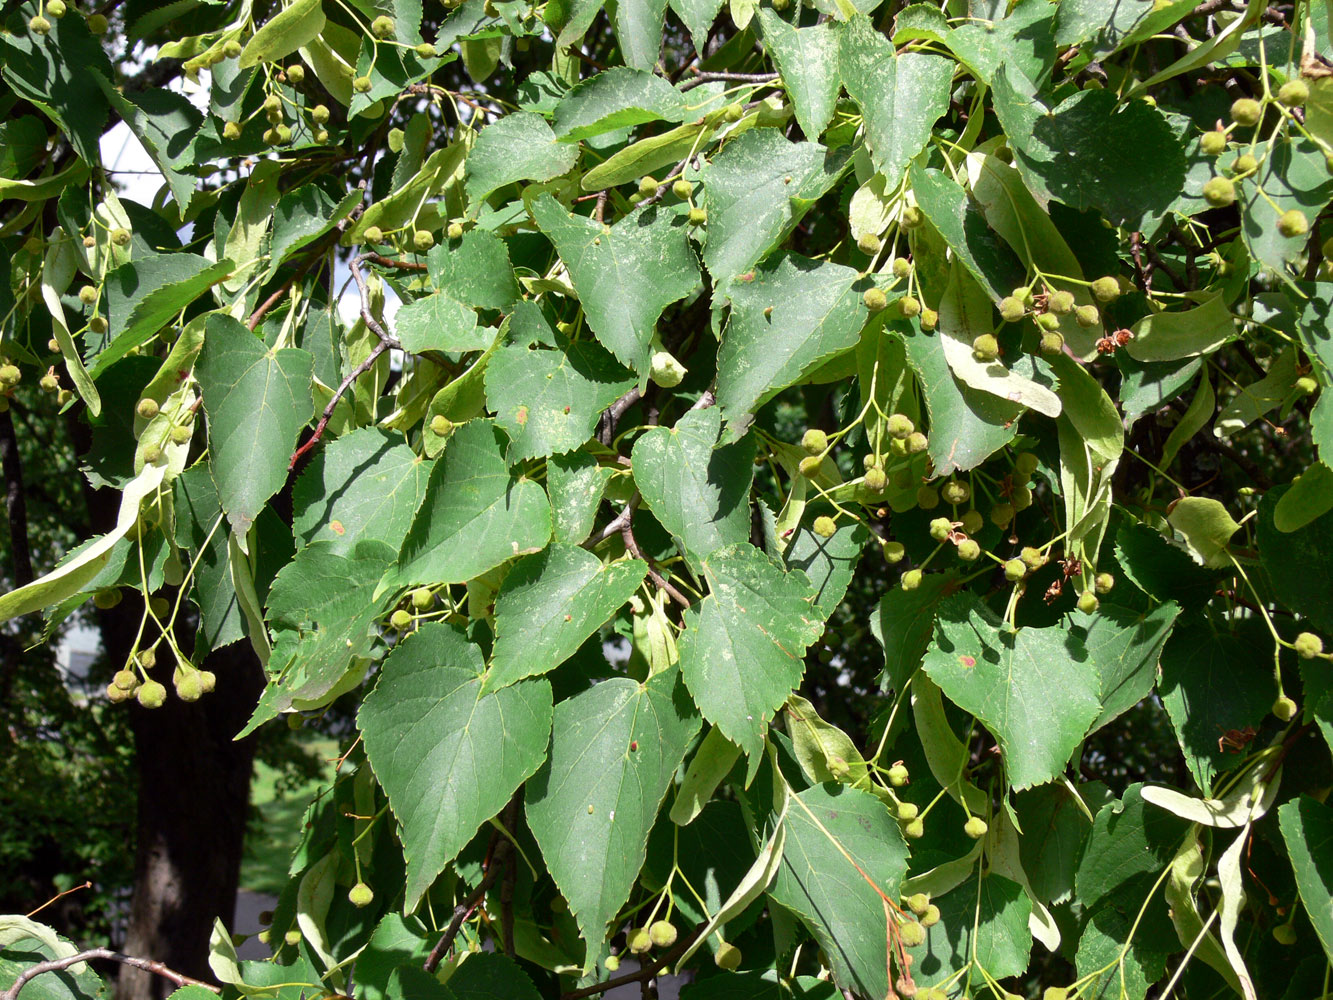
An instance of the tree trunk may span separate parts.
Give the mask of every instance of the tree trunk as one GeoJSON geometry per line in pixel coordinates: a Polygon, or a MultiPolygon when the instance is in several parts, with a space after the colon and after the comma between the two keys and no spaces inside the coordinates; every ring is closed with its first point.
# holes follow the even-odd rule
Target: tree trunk
{"type": "MultiPolygon", "coordinates": [[[[124,949],[128,954],[164,961],[169,967],[196,978],[212,980],[207,961],[209,936],[217,916],[230,928],[237,896],[255,740],[232,741],[252,712],[263,683],[261,668],[248,645],[238,643],[211,656],[206,666],[217,674],[216,689],[192,705],[170,695],[162,708],[150,711],[131,703],[139,780],[134,891],[124,949]]],[[[159,1000],[175,990],[168,980],[122,965],[117,982],[116,1000],[159,1000]]],[[[170,687],[170,666],[157,667],[158,679],[170,687]]]]}
{"type": "MultiPolygon", "coordinates": [[[[209,937],[216,917],[230,927],[234,915],[247,816],[256,737],[233,741],[252,713],[266,679],[249,643],[239,642],[212,654],[203,666],[217,674],[216,688],[197,702],[188,704],[175,696],[170,678],[175,666],[163,645],[152,675],[169,689],[167,700],[159,710],[145,710],[133,701],[126,703],[134,733],[139,788],[135,838],[135,873],[128,927],[122,950],[134,956],[156,960],[195,979],[213,980],[207,961],[209,937]]],[[[141,596],[124,590],[124,600],[113,609],[96,612],[104,649],[114,665],[126,661],[144,611],[141,596]]],[[[175,991],[170,981],[127,966],[119,967],[115,1000],[157,1000],[175,991]]],[[[91,530],[101,534],[115,524],[120,493],[84,486],[91,530]]],[[[88,451],[87,429],[71,421],[71,433],[80,454],[88,451]]]]}

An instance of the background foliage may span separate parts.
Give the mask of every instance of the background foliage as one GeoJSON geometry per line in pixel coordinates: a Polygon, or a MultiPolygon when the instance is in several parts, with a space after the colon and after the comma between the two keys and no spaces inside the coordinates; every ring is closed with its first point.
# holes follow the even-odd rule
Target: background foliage
{"type": "MultiPolygon", "coordinates": [[[[266,680],[242,736],[287,715],[344,736],[336,778],[315,799],[267,931],[273,962],[240,961],[219,924],[209,962],[227,997],[583,997],[666,970],[688,973],[687,998],[967,996],[1327,995],[1333,944],[1333,813],[1328,805],[1333,684],[1321,637],[1333,631],[1333,431],[1329,203],[1333,198],[1332,9],[1324,2],[944,2],[689,0],[461,0],[127,3],[97,11],[10,2],[0,46],[3,82],[4,419],[75,427],[87,487],[117,491],[118,512],[95,530],[27,541],[40,578],[19,569],[0,609],[21,646],[139,591],[142,611],[104,697],[154,710],[171,698],[205,706],[239,678],[209,669],[208,653],[248,645],[266,680]],[[165,179],[151,206],[120,197],[99,158],[99,137],[123,121],[165,179]]],[[[41,719],[77,739],[116,738],[108,704],[78,708],[48,691],[11,735],[39,789],[54,748],[41,719]]],[[[0,977],[69,948],[41,924],[0,919],[0,977]]],[[[91,993],[97,978],[45,976],[29,991],[91,993]]]]}

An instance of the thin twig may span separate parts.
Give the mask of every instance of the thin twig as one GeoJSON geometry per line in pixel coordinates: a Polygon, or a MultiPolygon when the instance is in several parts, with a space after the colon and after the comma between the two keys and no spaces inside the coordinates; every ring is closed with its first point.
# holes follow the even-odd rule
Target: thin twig
{"type": "Polygon", "coordinates": [[[703,928],[699,927],[684,938],[680,939],[672,949],[651,963],[633,972],[584,988],[562,994],[559,1000],[576,1000],[597,995],[620,986],[643,981],[653,978],[659,970],[674,961],[688,949],[699,935],[703,928]]]}
{"type": "Polygon", "coordinates": [[[720,81],[745,82],[761,84],[775,82],[778,78],[778,74],[755,74],[720,72],[699,72],[694,76],[677,87],[683,92],[708,82],[720,81]]]}
{"type": "Polygon", "coordinates": [[[512,846],[510,841],[495,832],[492,837],[493,848],[489,863],[479,884],[467,898],[456,907],[452,918],[444,933],[431,951],[423,967],[427,973],[434,973],[454,942],[464,922],[481,902],[504,868],[504,861],[512,846]]]}
{"type": "Polygon", "coordinates": [[[402,349],[401,343],[384,329],[374,317],[371,311],[369,290],[361,266],[368,260],[374,260],[378,255],[368,254],[351,258],[349,267],[352,278],[357,285],[360,298],[360,317],[367,327],[378,338],[378,342],[367,357],[343,379],[323,412],[312,436],[294,452],[289,463],[289,471],[294,468],[299,459],[319,442],[340,400],[357,378],[369,371],[381,355],[390,348],[402,349]]]}
{"type": "Polygon", "coordinates": [[[621,535],[627,550],[633,557],[643,560],[648,566],[647,574],[659,588],[665,592],[675,601],[683,607],[688,608],[691,604],[690,600],[666,580],[641,550],[633,534],[631,517],[621,528],[621,535]]]}
{"type": "Polygon", "coordinates": [[[17,1000],[20,991],[31,980],[42,973],[62,971],[74,965],[94,959],[110,960],[162,976],[179,987],[189,985],[199,986],[219,994],[220,988],[177,972],[160,962],[132,957],[106,948],[96,948],[87,950],[74,955],[44,962],[30,967],[18,976],[9,989],[0,994],[0,1000],[17,1000]]]}

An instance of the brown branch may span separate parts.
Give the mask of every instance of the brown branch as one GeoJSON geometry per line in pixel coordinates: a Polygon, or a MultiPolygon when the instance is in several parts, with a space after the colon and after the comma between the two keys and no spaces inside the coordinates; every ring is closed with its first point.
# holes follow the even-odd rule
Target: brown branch
{"type": "Polygon", "coordinates": [[[666,592],[671,598],[683,607],[689,608],[692,602],[677,589],[666,580],[656,568],[653,563],[641,550],[633,534],[631,516],[621,528],[621,535],[627,550],[633,557],[643,560],[648,566],[647,574],[659,588],[666,592]]]}
{"type": "Polygon", "coordinates": [[[17,1000],[20,991],[31,980],[42,973],[62,971],[74,965],[94,959],[110,960],[159,975],[169,980],[179,987],[189,985],[200,986],[214,993],[222,992],[217,987],[174,971],[160,962],[136,958],[104,948],[87,950],[71,956],[40,963],[29,968],[19,975],[9,989],[0,994],[0,1000],[17,1000]]]}
{"type": "Polygon", "coordinates": [[[379,256],[367,254],[353,257],[349,264],[350,274],[357,285],[360,298],[360,318],[378,338],[378,342],[369,355],[343,379],[323,412],[312,436],[294,452],[289,463],[289,471],[294,468],[299,459],[319,442],[340,400],[357,378],[369,371],[381,355],[390,348],[402,349],[401,343],[381,326],[371,313],[369,290],[362,272],[362,264],[379,256]]]}
{"type": "Polygon", "coordinates": [[[505,859],[512,848],[511,842],[496,831],[492,836],[493,848],[482,879],[477,886],[462,903],[458,904],[446,929],[431,951],[423,966],[426,973],[434,973],[454,942],[464,922],[481,902],[504,868],[505,859]]]}
{"type": "Polygon", "coordinates": [[[699,935],[703,928],[699,927],[681,940],[669,951],[651,963],[633,972],[587,987],[562,994],[559,1000],[576,1000],[597,995],[617,987],[637,982],[644,982],[654,977],[659,970],[674,961],[688,949],[699,935]]]}
{"type": "Polygon", "coordinates": [[[747,82],[762,84],[775,82],[778,78],[778,74],[754,74],[713,71],[700,71],[696,70],[696,74],[679,86],[682,91],[688,90],[708,82],[720,81],[747,82]]]}

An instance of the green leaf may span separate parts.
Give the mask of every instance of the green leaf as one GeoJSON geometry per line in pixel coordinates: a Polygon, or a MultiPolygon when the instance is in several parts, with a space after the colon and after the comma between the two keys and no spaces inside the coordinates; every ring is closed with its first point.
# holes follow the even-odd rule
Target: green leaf
{"type": "Polygon", "coordinates": [[[1235,321],[1221,293],[1207,297],[1201,304],[1181,312],[1150,313],[1131,327],[1134,337],[1125,347],[1131,357],[1142,362],[1170,361],[1212,353],[1224,344],[1238,337],[1235,321]]]}
{"type": "Polygon", "coordinates": [[[1333,469],[1319,461],[1294,478],[1289,489],[1284,492],[1273,511],[1273,524],[1278,531],[1288,533],[1299,530],[1333,508],[1333,469]]]}
{"type": "Polygon", "coordinates": [[[685,613],[685,627],[679,641],[681,671],[702,714],[749,755],[761,750],[768,723],[799,682],[804,671],[804,651],[823,633],[823,620],[813,606],[813,590],[802,572],[785,572],[747,542],[719,549],[702,560],[702,572],[709,585],[709,596],[685,613]]]}
{"type": "Polygon", "coordinates": [[[711,28],[723,4],[723,0],[669,0],[669,4],[689,30],[696,52],[703,55],[711,28]]]}
{"type": "Polygon", "coordinates": [[[1291,210],[1301,211],[1312,225],[1333,196],[1333,178],[1326,169],[1324,152],[1304,137],[1275,137],[1272,147],[1260,164],[1256,176],[1238,185],[1238,197],[1245,243],[1253,258],[1290,283],[1286,265],[1302,254],[1309,240],[1308,235],[1285,236],[1278,230],[1277,223],[1282,214],[1291,210]]]}
{"type": "Polygon", "coordinates": [[[1107,725],[1152,693],[1156,678],[1158,659],[1180,609],[1174,602],[1167,602],[1143,614],[1103,601],[1096,613],[1071,612],[1071,620],[1080,633],[1090,661],[1099,675],[1101,712],[1090,728],[1090,734],[1107,725]]]}
{"type": "Polygon", "coordinates": [[[1173,600],[1185,607],[1197,607],[1212,599],[1218,575],[1200,567],[1179,547],[1172,544],[1159,532],[1148,525],[1135,523],[1121,526],[1117,532],[1115,542],[1116,558],[1129,580],[1151,597],[1163,602],[1173,600]]]}
{"type": "Polygon", "coordinates": [[[205,119],[185,95],[163,88],[128,94],[109,86],[104,86],[113,109],[145,148],[164,176],[179,206],[189,206],[197,182],[195,177],[185,172],[194,166],[195,160],[193,141],[205,119]]]}
{"type": "Polygon", "coordinates": [[[528,676],[544,673],[559,666],[625,604],[645,579],[648,564],[634,558],[607,563],[577,545],[554,544],[515,563],[505,578],[495,602],[495,643],[486,688],[493,691],[528,676]]]}
{"type": "Polygon", "coordinates": [[[919,586],[910,591],[895,586],[887,590],[871,613],[870,628],[884,651],[885,666],[878,679],[882,690],[902,691],[919,665],[928,647],[934,630],[936,606],[942,597],[956,589],[958,579],[951,574],[933,573],[924,575],[919,586]]]}
{"type": "Polygon", "coordinates": [[[329,551],[344,555],[349,554],[362,539],[374,539],[396,547],[406,533],[425,491],[430,466],[399,437],[374,428],[360,428],[322,447],[298,479],[293,490],[294,532],[303,545],[320,540],[329,543],[329,551]]]}
{"type": "Polygon", "coordinates": [[[554,519],[554,539],[559,542],[580,543],[590,535],[607,484],[613,473],[612,468],[600,464],[594,456],[585,452],[574,452],[554,456],[547,462],[547,487],[554,519]]]}
{"type": "Polygon", "coordinates": [[[1175,941],[1169,926],[1165,927],[1168,936],[1150,933],[1151,915],[1136,925],[1139,901],[1131,895],[1125,899],[1115,897],[1103,900],[1086,918],[1079,936],[1075,964],[1079,978],[1088,977],[1088,987],[1099,995],[1112,995],[1128,1000],[1143,1000],[1149,987],[1160,980],[1165,971],[1168,957],[1175,948],[1175,941]]]}
{"type": "Polygon", "coordinates": [[[1178,623],[1161,653],[1158,692],[1175,731],[1189,770],[1205,796],[1213,795],[1213,779],[1236,763],[1219,745],[1219,737],[1231,730],[1260,725],[1276,695],[1269,638],[1266,631],[1254,621],[1223,633],[1202,617],[1192,616],[1178,623]]]}
{"type": "Polygon", "coordinates": [[[721,111],[715,111],[700,120],[682,125],[661,134],[644,137],[618,150],[605,160],[583,174],[579,185],[586,191],[599,191],[642,178],[665,166],[674,165],[711,138],[722,119],[721,111]]]}
{"type": "Polygon", "coordinates": [[[144,344],[183,309],[214,285],[224,280],[234,266],[228,259],[214,264],[195,254],[177,253],[136,257],[135,261],[122,265],[107,275],[105,292],[109,323],[108,344],[97,353],[90,372],[95,379],[112,363],[144,344]]]}
{"type": "Polygon", "coordinates": [[[325,25],[325,18],[322,8],[322,0],[297,0],[285,7],[256,31],[246,44],[238,60],[241,69],[257,66],[262,62],[274,62],[282,59],[319,36],[325,25]]]}
{"type": "Polygon", "coordinates": [[[554,335],[537,305],[523,300],[511,318],[510,339],[493,354],[485,375],[488,404],[495,414],[496,423],[510,436],[510,461],[574,451],[593,435],[602,412],[635,384],[632,375],[595,341],[570,342],[554,335]],[[556,350],[538,345],[557,341],[556,350]]]}
{"type": "Polygon", "coordinates": [[[1306,794],[1279,807],[1279,823],[1282,835],[1290,856],[1298,890],[1326,956],[1333,961],[1333,914],[1328,901],[1333,898],[1333,809],[1306,794]]]}
{"type": "Polygon", "coordinates": [[[432,470],[424,498],[401,548],[395,583],[400,586],[466,582],[518,556],[541,549],[551,535],[550,505],[539,484],[511,474],[504,457],[505,438],[500,430],[488,420],[473,420],[454,431],[443,456],[432,470]]]}
{"type": "Polygon", "coordinates": [[[300,429],[312,418],[313,406],[310,391],[314,359],[306,351],[294,348],[267,350],[263,342],[236,320],[220,314],[208,317],[204,343],[196,367],[208,421],[210,450],[209,463],[232,532],[243,538],[264,503],[283,486],[300,429]]]}
{"type": "Polygon", "coordinates": [[[954,64],[945,57],[915,52],[897,54],[891,41],[874,29],[869,18],[854,17],[844,27],[840,52],[840,74],[849,95],[860,108],[865,121],[866,139],[876,171],[884,175],[886,190],[896,189],[910,163],[924,148],[935,123],[948,109],[954,64]]]}
{"type": "Polygon", "coordinates": [[[696,564],[722,546],[748,540],[750,529],[749,494],[753,476],[754,439],[749,438],[717,448],[721,416],[716,406],[685,413],[672,428],[659,427],[646,430],[635,443],[631,457],[635,483],[653,516],[679,540],[687,556],[696,564]]]}
{"type": "MultiPolygon", "coordinates": [[[[1055,9],[1041,0],[1021,0],[1002,18],[992,17],[991,24],[981,20],[970,20],[955,27],[948,33],[947,44],[958,57],[983,83],[990,84],[996,71],[1005,63],[1014,65],[1029,78],[1035,80],[1044,79],[1055,62],[1056,50],[1054,35],[1055,9]]],[[[1004,11],[1002,5],[994,13],[1004,11]]]]}
{"type": "MultiPolygon", "coordinates": [[[[71,957],[79,953],[80,949],[49,926],[20,915],[0,915],[0,988],[8,990],[22,973],[39,963],[71,957]]],[[[105,991],[105,981],[85,962],[79,962],[66,969],[34,977],[24,988],[24,996],[32,995],[40,1000],[101,1000],[105,991]]]]}
{"type": "MultiPolygon", "coordinates": [[[[1120,354],[1116,360],[1122,374],[1118,397],[1127,427],[1131,427],[1145,415],[1166,405],[1181,395],[1186,386],[1195,379],[1202,365],[1202,359],[1197,357],[1173,362],[1138,362],[1127,354],[1120,354]]],[[[1212,412],[1211,406],[1207,415],[1211,420],[1212,412]]]]}
{"type": "Polygon", "coordinates": [[[494,234],[480,229],[466,231],[461,240],[453,240],[434,246],[427,256],[429,274],[436,289],[456,300],[474,308],[508,311],[518,299],[520,294],[505,243],[494,234]]]}
{"type": "Polygon", "coordinates": [[[914,164],[910,171],[912,190],[917,204],[960,260],[996,301],[1010,294],[1011,290],[1024,284],[1025,268],[1009,247],[988,224],[982,210],[963,188],[941,171],[914,164]]]}
{"type": "Polygon", "coordinates": [[[831,616],[843,598],[853,578],[856,566],[872,535],[860,521],[840,523],[832,537],[824,538],[814,533],[812,529],[802,524],[791,538],[783,555],[787,568],[802,571],[813,585],[815,590],[814,605],[824,618],[831,616]]]}
{"type": "Polygon", "coordinates": [[[622,128],[659,120],[680,123],[689,115],[686,98],[665,80],[649,72],[627,67],[615,67],[578,83],[557,105],[554,117],[555,135],[567,142],[586,139],[622,128]]]}
{"type": "Polygon", "coordinates": [[[855,348],[867,315],[860,276],[854,269],[827,261],[818,262],[793,254],[782,254],[765,262],[747,278],[729,284],[724,294],[731,303],[731,312],[718,353],[718,404],[733,433],[749,423],[748,415],[783,389],[793,385],[835,355],[855,348]]]}
{"type": "Polygon", "coordinates": [[[638,70],[651,72],[658,60],[663,42],[663,25],[668,0],[619,0],[612,9],[613,13],[611,20],[625,64],[638,70]]]}
{"type": "Polygon", "coordinates": [[[107,124],[109,109],[105,93],[105,81],[115,79],[116,75],[99,39],[91,35],[84,17],[61,19],[48,18],[52,29],[44,38],[27,30],[26,21],[30,15],[13,8],[4,32],[0,32],[0,72],[16,96],[29,102],[57,125],[80,159],[90,165],[100,163],[99,142],[107,124]],[[90,70],[100,78],[89,79],[90,70]]]}
{"type": "Polygon", "coordinates": [[[1089,909],[1137,876],[1155,877],[1170,863],[1187,831],[1188,824],[1164,810],[1148,805],[1142,797],[1142,784],[1136,783],[1128,787],[1120,801],[1108,803],[1097,812],[1091,833],[1087,837],[1075,876],[1076,897],[1089,909]]]}
{"type": "Polygon", "coordinates": [[[1063,627],[1026,627],[1010,632],[974,596],[961,594],[941,600],[934,641],[922,662],[926,672],[950,700],[982,721],[997,738],[1011,786],[1019,790],[1057,778],[1101,710],[1098,675],[1082,642],[1063,627]]]}
{"type": "Polygon", "coordinates": [[[966,386],[955,379],[944,355],[940,337],[922,333],[916,323],[896,322],[886,328],[904,341],[909,364],[918,377],[929,420],[929,454],[937,475],[945,476],[955,471],[965,471],[979,465],[1017,435],[1017,418],[1022,410],[1016,404],[966,386]]]}
{"type": "Polygon", "coordinates": [[[804,28],[794,27],[769,8],[761,8],[758,12],[765,47],[781,75],[784,86],[792,100],[797,120],[807,139],[817,140],[832,119],[841,85],[838,69],[838,59],[842,28],[836,21],[827,21],[804,28]]]}
{"type": "Polygon", "coordinates": [[[393,561],[393,548],[369,539],[345,556],[334,553],[326,542],[315,542],[305,548],[277,574],[267,598],[267,616],[275,638],[268,664],[270,681],[240,738],[270,719],[293,708],[305,710],[321,707],[361,681],[375,640],[374,622],[392,606],[392,596],[375,598],[376,586],[393,561]]]}
{"type": "Polygon", "coordinates": [[[984,877],[973,875],[935,901],[941,911],[941,920],[927,931],[927,943],[912,973],[921,983],[938,983],[973,963],[986,971],[992,980],[1018,974],[1027,968],[1032,945],[1029,923],[1032,904],[1020,885],[993,873],[984,877]]]}
{"type": "Polygon", "coordinates": [[[474,215],[478,205],[491,192],[518,180],[548,181],[571,170],[577,163],[579,152],[576,144],[560,142],[550,125],[539,115],[527,112],[518,112],[504,116],[481,130],[468,157],[466,191],[474,215]]]}
{"type": "Polygon", "coordinates": [[[271,257],[265,278],[271,278],[288,256],[331,232],[338,223],[347,217],[364,196],[360,191],[350,191],[337,201],[316,184],[303,184],[279,198],[274,210],[270,251],[271,257]]]}
{"type": "Polygon", "coordinates": [[[424,892],[474,835],[479,826],[502,809],[520,785],[542,765],[552,718],[552,689],[544,679],[529,680],[483,694],[483,654],[454,626],[432,621],[402,642],[383,662],[375,689],[364,701],[357,717],[368,759],[398,821],[407,862],[406,909],[414,909],[424,892]]]}
{"type": "Polygon", "coordinates": [[[1206,497],[1184,497],[1174,502],[1170,507],[1167,518],[1172,527],[1183,536],[1186,548],[1199,564],[1209,568],[1221,568],[1229,565],[1228,543],[1241,526],[1230,516],[1222,502],[1206,497]]]}
{"type": "Polygon", "coordinates": [[[1044,904],[1057,904],[1072,897],[1077,862],[1092,825],[1085,814],[1085,807],[1089,807],[1094,815],[1110,796],[1102,786],[1085,784],[1077,787],[1077,794],[1062,783],[1052,783],[1025,791],[1013,797],[1013,806],[1023,834],[1017,842],[1023,871],[1036,899],[1044,904]]]}
{"type": "Polygon", "coordinates": [[[514,960],[503,954],[490,952],[479,952],[468,956],[467,961],[460,963],[448,981],[449,990],[457,1000],[542,1000],[528,975],[514,960]]]}
{"type": "Polygon", "coordinates": [[[655,325],[665,307],[692,292],[699,282],[698,266],[689,244],[687,223],[680,211],[654,206],[631,213],[613,226],[604,226],[594,220],[566,212],[549,194],[544,194],[532,204],[532,213],[540,229],[550,238],[567,269],[584,310],[588,325],[598,339],[623,363],[646,377],[655,325]]]}
{"type": "Polygon", "coordinates": [[[406,303],[399,310],[394,320],[394,329],[405,350],[413,354],[429,351],[436,351],[448,353],[484,350],[494,339],[495,331],[478,325],[476,313],[470,308],[444,292],[437,292],[406,303]]]}
{"type": "Polygon", "coordinates": [[[1085,43],[1088,51],[1099,56],[1108,55],[1127,45],[1168,28],[1190,12],[1201,0],[1179,0],[1160,12],[1155,5],[1117,5],[1109,9],[1099,0],[1064,0],[1057,9],[1056,40],[1061,47],[1085,43]]]}
{"type": "Polygon", "coordinates": [[[880,799],[860,789],[826,784],[813,786],[792,796],[785,819],[786,837],[782,859],[769,894],[779,903],[794,912],[809,929],[829,959],[837,984],[860,995],[879,997],[889,994],[887,941],[890,912],[886,899],[897,905],[902,879],[906,872],[908,852],[898,826],[880,799]]]}
{"type": "Polygon", "coordinates": [[[1148,223],[1165,212],[1182,188],[1186,174],[1183,147],[1160,111],[1139,100],[1121,105],[1118,96],[1111,90],[1083,90],[1048,111],[1029,98],[1027,86],[1013,83],[1014,67],[1005,65],[994,77],[994,109],[1014,148],[1014,162],[1036,195],[1057,200],[1077,209],[1096,208],[1115,224],[1132,229],[1149,229],[1148,223]]]}
{"type": "Polygon", "coordinates": [[[648,836],[670,783],[700,725],[676,669],[657,674],[641,684],[627,678],[611,678],[559,704],[555,710],[549,761],[528,785],[525,804],[527,820],[551,874],[576,919],[589,953],[595,956],[607,932],[607,924],[627,900],[645,857],[648,836]]]}
{"type": "Polygon", "coordinates": [[[814,142],[791,143],[776,128],[752,128],[733,140],[706,164],[700,174],[704,189],[701,201],[709,216],[704,261],[716,284],[747,271],[791,231],[813,204],[839,181],[848,161],[846,148],[832,151],[814,142]]]}
{"type": "Polygon", "coordinates": [[[1274,524],[1275,508],[1288,489],[1279,487],[1266,493],[1260,503],[1256,538],[1262,562],[1275,595],[1281,603],[1305,618],[1326,635],[1333,634],[1333,512],[1327,512],[1294,531],[1281,533],[1274,524]]]}

